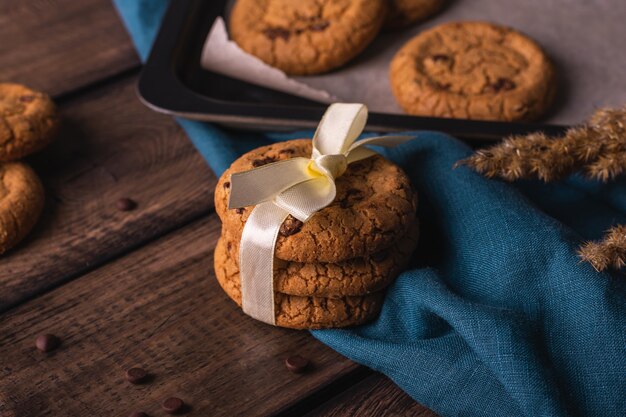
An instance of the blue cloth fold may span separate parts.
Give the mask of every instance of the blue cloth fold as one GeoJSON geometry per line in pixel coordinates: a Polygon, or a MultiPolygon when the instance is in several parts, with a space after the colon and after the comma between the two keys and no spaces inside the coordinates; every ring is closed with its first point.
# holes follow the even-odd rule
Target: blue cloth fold
{"type": "MultiPolygon", "coordinates": [[[[626,179],[610,184],[593,183],[576,176],[560,183],[547,185],[530,181],[512,185],[483,178],[465,168],[452,169],[453,163],[471,153],[466,145],[444,134],[433,132],[412,132],[417,139],[394,149],[379,151],[404,168],[420,195],[421,242],[411,266],[388,290],[381,315],[374,323],[354,328],[311,332],[316,338],[351,359],[386,374],[416,400],[444,416],[626,416],[626,280],[617,274],[598,273],[577,258],[576,249],[583,239],[596,238],[613,223],[626,221],[626,179]]],[[[312,132],[268,134],[227,131],[208,124],[179,119],[192,142],[218,176],[237,156],[257,146],[291,138],[312,136],[312,132]]],[[[146,57],[168,2],[164,0],[114,0],[142,58],[146,57]]]]}

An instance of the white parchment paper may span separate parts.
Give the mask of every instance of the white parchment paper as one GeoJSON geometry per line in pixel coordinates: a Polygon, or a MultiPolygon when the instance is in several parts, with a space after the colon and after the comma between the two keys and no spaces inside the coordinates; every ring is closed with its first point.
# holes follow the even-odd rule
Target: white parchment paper
{"type": "Polygon", "coordinates": [[[558,98],[545,122],[573,124],[584,120],[594,109],[604,106],[620,106],[626,104],[626,0],[450,0],[448,7],[433,19],[400,32],[382,33],[366,51],[342,69],[323,75],[290,78],[241,51],[233,42],[229,42],[223,24],[208,37],[205,51],[215,48],[213,53],[203,54],[202,67],[216,71],[215,62],[225,55],[231,56],[227,66],[222,62],[217,72],[326,103],[337,100],[365,103],[372,111],[403,114],[391,93],[388,76],[388,65],[393,56],[404,43],[424,29],[445,22],[457,20],[484,20],[513,27],[527,34],[540,43],[556,65],[560,77],[558,98]],[[232,47],[240,52],[234,59],[231,55],[232,47]],[[218,43],[211,42],[216,35],[221,38],[218,43]],[[268,85],[268,77],[273,84],[268,85]],[[253,65],[250,60],[257,60],[253,65]]]}

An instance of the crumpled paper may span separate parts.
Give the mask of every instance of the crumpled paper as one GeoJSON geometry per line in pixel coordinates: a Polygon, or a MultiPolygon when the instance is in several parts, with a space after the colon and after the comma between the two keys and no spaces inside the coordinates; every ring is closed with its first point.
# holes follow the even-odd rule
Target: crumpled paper
{"type": "Polygon", "coordinates": [[[201,56],[201,66],[205,69],[254,84],[306,98],[323,103],[329,104],[334,102],[341,101],[338,97],[334,96],[323,90],[316,89],[290,78],[283,72],[266,64],[259,59],[243,51],[235,42],[230,40],[227,33],[225,23],[222,18],[217,18],[214,23],[205,42],[201,56]]]}

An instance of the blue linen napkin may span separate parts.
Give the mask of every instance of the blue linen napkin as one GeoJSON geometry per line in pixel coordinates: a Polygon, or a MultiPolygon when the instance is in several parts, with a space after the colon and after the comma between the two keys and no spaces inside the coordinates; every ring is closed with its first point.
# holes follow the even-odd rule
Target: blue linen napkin
{"type": "MultiPolygon", "coordinates": [[[[514,185],[485,179],[465,168],[452,169],[453,163],[471,153],[466,145],[442,133],[415,132],[415,141],[381,153],[404,168],[421,196],[419,214],[423,227],[421,241],[412,266],[389,289],[380,317],[374,323],[350,329],[313,331],[314,337],[351,359],[386,374],[416,400],[444,416],[626,416],[626,280],[617,274],[597,273],[587,264],[580,263],[575,250],[583,239],[596,238],[614,222],[626,222],[626,179],[606,186],[575,177],[551,186],[528,181],[514,185]]],[[[237,156],[255,147],[291,138],[312,136],[312,131],[283,134],[256,134],[222,130],[209,124],[185,120],[177,120],[216,174],[220,175],[237,156]]],[[[114,0],[141,57],[145,60],[167,5],[167,0],[114,0]]]]}

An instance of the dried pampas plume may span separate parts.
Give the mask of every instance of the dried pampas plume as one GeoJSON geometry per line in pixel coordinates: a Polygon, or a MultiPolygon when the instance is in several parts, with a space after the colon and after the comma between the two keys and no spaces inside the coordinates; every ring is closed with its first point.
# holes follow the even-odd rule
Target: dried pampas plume
{"type": "Polygon", "coordinates": [[[509,137],[499,144],[484,150],[479,150],[471,156],[458,162],[455,166],[466,165],[490,178],[498,177],[508,181],[523,179],[538,179],[548,182],[558,180],[578,171],[583,171],[586,176],[605,182],[626,172],[626,106],[620,109],[602,109],[597,111],[584,126],[568,129],[562,137],[550,138],[541,133],[509,137]]]}
{"type": "Polygon", "coordinates": [[[620,225],[612,228],[607,232],[603,240],[596,242],[587,242],[580,248],[579,253],[580,257],[585,261],[589,262],[598,271],[602,271],[610,268],[619,269],[626,266],[626,226],[620,225]]]}
{"type": "MultiPolygon", "coordinates": [[[[509,137],[499,144],[484,150],[479,150],[469,157],[458,162],[455,166],[465,165],[490,178],[498,177],[508,181],[514,181],[520,179],[539,179],[545,182],[559,180],[575,172],[581,171],[588,177],[599,181],[606,182],[626,173],[626,106],[619,109],[601,109],[595,112],[585,125],[567,130],[563,136],[550,138],[541,133],[509,137]]],[[[608,231],[604,239],[599,242],[587,242],[580,248],[579,253],[582,259],[592,264],[596,270],[601,271],[610,268],[620,269],[626,266],[626,226],[616,226],[608,231]]]]}

